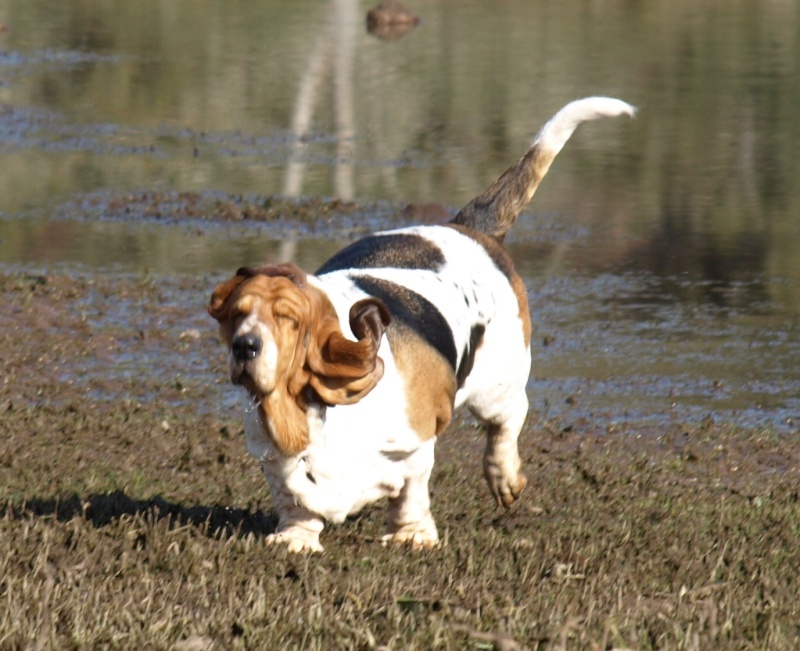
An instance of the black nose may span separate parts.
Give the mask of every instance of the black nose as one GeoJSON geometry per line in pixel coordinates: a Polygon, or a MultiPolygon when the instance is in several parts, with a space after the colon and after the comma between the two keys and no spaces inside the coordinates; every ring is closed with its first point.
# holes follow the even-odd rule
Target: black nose
{"type": "Polygon", "coordinates": [[[262,348],[262,339],[251,333],[244,335],[238,336],[233,339],[231,345],[231,349],[235,359],[242,361],[252,360],[258,355],[262,348]]]}

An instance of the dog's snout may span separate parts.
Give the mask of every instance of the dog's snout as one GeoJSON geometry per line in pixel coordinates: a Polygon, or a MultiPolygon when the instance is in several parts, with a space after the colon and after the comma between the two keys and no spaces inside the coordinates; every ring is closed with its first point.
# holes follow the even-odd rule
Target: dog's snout
{"type": "Polygon", "coordinates": [[[246,361],[254,359],[260,352],[262,348],[262,340],[256,335],[249,333],[250,334],[241,335],[234,338],[231,344],[231,349],[235,358],[240,361],[246,361]]]}

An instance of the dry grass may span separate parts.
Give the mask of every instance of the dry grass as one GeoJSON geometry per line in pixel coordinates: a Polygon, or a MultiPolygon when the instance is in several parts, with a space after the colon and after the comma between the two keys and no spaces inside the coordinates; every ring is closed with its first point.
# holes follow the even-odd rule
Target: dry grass
{"type": "MultiPolygon", "coordinates": [[[[215,391],[217,352],[205,337],[181,339],[182,330],[202,323],[193,306],[152,308],[157,315],[138,327],[114,321],[102,332],[73,308],[117,300],[165,305],[163,284],[125,279],[101,283],[58,277],[39,280],[16,276],[3,278],[0,317],[6,333],[0,351],[9,380],[0,391],[0,648],[360,649],[800,649],[800,504],[800,449],[793,439],[712,424],[643,432],[562,431],[558,423],[532,422],[522,441],[530,485],[519,507],[506,514],[493,508],[480,472],[481,435],[469,421],[458,421],[441,442],[432,485],[434,510],[444,541],[439,549],[421,552],[378,545],[385,515],[379,506],[323,534],[324,556],[294,556],[264,543],[274,524],[266,485],[244,449],[238,417],[205,401],[215,391]],[[109,351],[169,350],[183,347],[195,371],[176,385],[175,375],[155,367],[124,387],[132,393],[144,386],[159,399],[110,401],[117,386],[102,387],[89,368],[82,379],[59,383],[58,373],[88,357],[102,363],[109,351]],[[58,347],[36,348],[48,332],[59,334],[58,347]],[[191,361],[214,350],[208,369],[191,361]]],[[[211,284],[198,279],[194,292],[211,284]]]]}

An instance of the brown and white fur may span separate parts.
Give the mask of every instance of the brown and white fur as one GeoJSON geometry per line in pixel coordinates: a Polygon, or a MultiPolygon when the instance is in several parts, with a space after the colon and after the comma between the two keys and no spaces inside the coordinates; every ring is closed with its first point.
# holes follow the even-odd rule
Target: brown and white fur
{"type": "Polygon", "coordinates": [[[337,523],[374,501],[389,498],[387,540],[427,548],[438,543],[437,529],[430,510],[428,484],[434,461],[434,446],[458,406],[466,405],[489,430],[483,463],[486,480],[497,503],[510,508],[525,487],[517,441],[528,411],[526,385],[530,369],[531,326],[525,288],[501,242],[520,210],[526,206],[555,157],[581,121],[634,113],[633,107],[617,99],[594,97],[569,103],[543,127],[521,159],[447,224],[411,227],[372,235],[344,248],[311,276],[290,263],[242,269],[214,290],[208,309],[218,323],[228,349],[231,381],[245,388],[244,419],[248,450],[262,465],[280,521],[270,541],[287,543],[291,551],[322,551],[319,539],[325,521],[337,523]]]}

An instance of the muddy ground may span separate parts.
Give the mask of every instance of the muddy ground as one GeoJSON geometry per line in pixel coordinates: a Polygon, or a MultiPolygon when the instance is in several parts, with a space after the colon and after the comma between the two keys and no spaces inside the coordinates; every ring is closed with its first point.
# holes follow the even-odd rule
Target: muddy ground
{"type": "Polygon", "coordinates": [[[381,504],[323,533],[324,555],[298,557],[264,543],[276,522],[265,482],[245,450],[239,417],[226,384],[224,353],[203,306],[217,278],[157,278],[6,271],[0,274],[0,579],[0,648],[358,649],[800,649],[800,447],[793,438],[713,421],[639,428],[633,423],[609,432],[547,420],[532,411],[521,442],[530,485],[520,503],[507,514],[494,508],[480,471],[482,433],[462,414],[440,441],[431,490],[443,545],[427,552],[377,544],[385,519],[381,504]]]}

